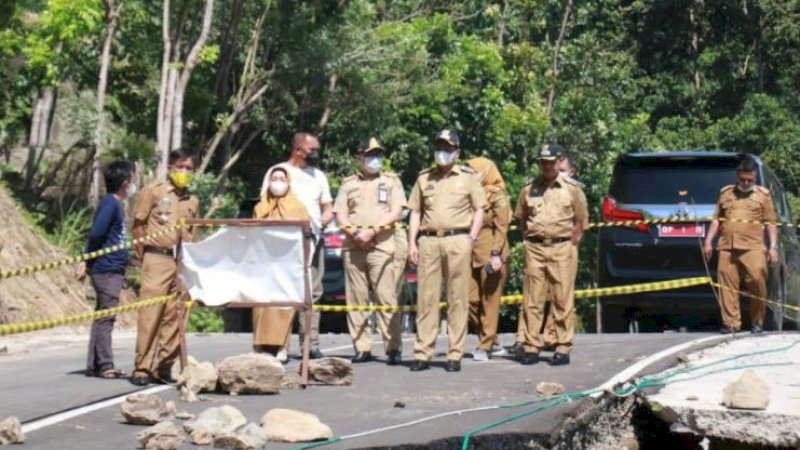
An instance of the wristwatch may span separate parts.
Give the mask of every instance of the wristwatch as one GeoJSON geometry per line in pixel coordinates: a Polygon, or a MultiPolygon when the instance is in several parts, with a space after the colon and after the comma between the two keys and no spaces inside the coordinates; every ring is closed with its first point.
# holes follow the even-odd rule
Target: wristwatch
{"type": "Polygon", "coordinates": [[[773,249],[778,249],[778,245],[777,244],[773,244],[768,248],[773,249]]]}

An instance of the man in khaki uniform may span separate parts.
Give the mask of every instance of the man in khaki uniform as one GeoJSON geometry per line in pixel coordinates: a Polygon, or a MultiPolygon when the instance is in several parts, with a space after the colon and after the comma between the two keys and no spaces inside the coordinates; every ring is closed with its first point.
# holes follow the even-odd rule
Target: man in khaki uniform
{"type": "MultiPolygon", "coordinates": [[[[199,209],[199,200],[188,192],[194,170],[194,156],[184,150],[174,150],[169,157],[169,181],[155,181],[144,187],[138,194],[135,201],[132,234],[136,238],[155,233],[178,224],[180,220],[197,217],[199,209]]],[[[140,309],[138,313],[135,368],[130,382],[141,387],[153,381],[167,378],[172,364],[179,355],[178,306],[177,300],[140,309]]],[[[146,299],[171,294],[178,295],[181,288],[177,275],[177,247],[180,241],[191,241],[192,234],[189,228],[180,228],[149,240],[146,244],[137,244],[135,251],[142,262],[140,298],[146,299]]]]}
{"type": "Polygon", "coordinates": [[[722,287],[719,292],[720,307],[723,326],[721,331],[726,334],[738,331],[741,327],[741,318],[739,300],[739,290],[743,280],[746,293],[751,295],[750,304],[751,332],[762,333],[766,307],[764,300],[767,294],[766,281],[767,274],[766,265],[767,259],[772,265],[778,261],[778,243],[776,222],[776,216],[770,192],[767,188],[756,185],[757,165],[752,159],[744,159],[737,168],[737,184],[723,187],[704,243],[704,251],[706,258],[710,258],[713,252],[712,243],[721,225],[721,230],[719,242],[718,279],[722,287]],[[763,222],[767,222],[766,227],[770,246],[765,250],[764,239],[763,222]]]}
{"type": "Polygon", "coordinates": [[[539,362],[539,351],[544,345],[540,331],[542,325],[544,303],[549,292],[553,307],[556,330],[556,348],[550,365],[564,365],[570,362],[569,354],[571,350],[574,333],[574,269],[575,247],[580,243],[588,214],[585,195],[576,182],[559,176],[556,167],[556,160],[564,151],[557,144],[546,144],[540,150],[538,159],[540,175],[523,188],[519,195],[515,212],[525,243],[525,277],[523,291],[523,313],[526,326],[521,363],[527,365],[539,362]]]}
{"type": "MultiPolygon", "coordinates": [[[[406,200],[402,184],[397,174],[381,171],[385,151],[375,138],[371,138],[359,146],[357,158],[360,172],[343,180],[334,205],[334,211],[339,225],[347,234],[344,250],[347,304],[353,306],[367,305],[371,286],[378,306],[397,306],[396,276],[393,258],[395,250],[394,224],[401,216],[406,200]]],[[[356,353],[351,361],[355,363],[371,361],[372,338],[368,321],[370,312],[352,311],[348,313],[348,324],[356,353]]],[[[388,366],[401,363],[400,313],[396,311],[383,311],[377,313],[379,327],[384,340],[388,366]]]]}
{"type": "Polygon", "coordinates": [[[497,335],[501,300],[508,272],[506,263],[509,259],[510,251],[507,235],[511,214],[510,203],[504,181],[495,163],[485,157],[477,157],[469,160],[466,164],[477,172],[487,202],[484,211],[484,219],[481,230],[472,252],[472,267],[469,290],[469,322],[478,334],[479,340],[478,345],[472,356],[475,361],[486,361],[495,356],[502,356],[506,350],[501,346],[497,351],[493,351],[497,335]]]}
{"type": "Polygon", "coordinates": [[[468,289],[471,272],[471,252],[483,223],[485,196],[473,169],[454,164],[460,153],[458,135],[452,131],[442,130],[434,141],[436,168],[424,170],[420,174],[412,190],[409,201],[411,213],[409,232],[409,262],[418,266],[418,292],[416,317],[417,333],[415,348],[415,363],[410,367],[411,371],[428,370],[434,353],[439,326],[439,305],[443,275],[445,276],[448,304],[448,339],[449,343],[445,368],[449,372],[460,371],[467,329],[468,309],[468,289]]]}

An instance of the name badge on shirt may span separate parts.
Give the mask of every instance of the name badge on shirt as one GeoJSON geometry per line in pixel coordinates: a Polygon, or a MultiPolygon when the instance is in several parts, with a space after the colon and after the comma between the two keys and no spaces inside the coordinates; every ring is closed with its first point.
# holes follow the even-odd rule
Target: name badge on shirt
{"type": "Polygon", "coordinates": [[[381,184],[378,188],[378,199],[379,203],[387,203],[388,201],[388,190],[386,186],[381,184]]]}

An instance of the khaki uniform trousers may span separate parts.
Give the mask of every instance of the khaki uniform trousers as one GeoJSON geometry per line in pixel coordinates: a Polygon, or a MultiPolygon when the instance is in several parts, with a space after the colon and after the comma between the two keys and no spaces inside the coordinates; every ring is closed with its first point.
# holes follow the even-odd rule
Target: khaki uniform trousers
{"type": "MultiPolygon", "coordinates": [[[[397,306],[395,269],[393,255],[379,250],[366,251],[359,249],[353,249],[345,252],[344,258],[346,279],[346,294],[348,306],[364,306],[368,305],[370,285],[374,294],[376,304],[383,306],[397,306]]],[[[348,326],[356,352],[364,352],[371,351],[372,345],[372,335],[368,320],[371,313],[364,311],[349,311],[348,316],[348,326]]],[[[396,311],[380,311],[376,313],[380,331],[382,335],[386,352],[400,349],[400,314],[396,311]]]]}
{"type": "Polygon", "coordinates": [[[523,347],[526,352],[537,353],[544,345],[541,333],[545,300],[549,291],[551,297],[556,331],[556,353],[570,354],[574,332],[574,289],[575,273],[573,269],[574,247],[570,241],[549,246],[525,241],[525,276],[523,288],[523,312],[525,324],[523,347]]]}
{"type": "MultiPolygon", "coordinates": [[[[736,330],[741,329],[741,320],[739,291],[743,281],[745,287],[744,291],[761,299],[765,299],[767,294],[766,279],[766,256],[763,249],[754,250],[723,250],[719,252],[718,274],[719,282],[722,287],[719,291],[721,315],[724,326],[736,330]]],[[[767,304],[762,300],[750,297],[750,317],[752,326],[763,326],[767,304]]]]}
{"type": "MultiPolygon", "coordinates": [[[[160,378],[169,371],[174,360],[178,358],[180,350],[178,311],[178,303],[177,298],[166,303],[146,307],[139,310],[137,322],[137,337],[134,375],[145,374],[155,378],[160,378]]],[[[147,299],[172,294],[178,294],[177,265],[176,261],[170,256],[149,253],[145,253],[142,264],[140,298],[147,299]]]]}
{"type": "MultiPolygon", "coordinates": [[[[556,342],[556,330],[555,323],[554,308],[551,300],[548,309],[547,317],[545,321],[543,332],[543,339],[545,346],[554,346],[556,342]]],[[[574,252],[572,261],[573,263],[573,272],[572,279],[576,279],[578,268],[578,246],[573,246],[574,252]]],[[[574,321],[576,315],[573,314],[570,320],[574,321]]]]}
{"type": "Polygon", "coordinates": [[[443,275],[446,283],[448,311],[448,345],[447,360],[458,360],[462,358],[467,331],[469,283],[471,268],[472,244],[468,234],[445,237],[423,236],[419,238],[418,294],[416,315],[417,335],[415,346],[415,359],[429,362],[433,357],[439,328],[440,312],[439,305],[443,275]]]}
{"type": "Polygon", "coordinates": [[[500,271],[489,275],[482,267],[472,268],[469,286],[469,322],[475,327],[479,337],[478,348],[490,352],[496,340],[499,319],[501,298],[507,277],[507,266],[505,263],[500,271]]]}

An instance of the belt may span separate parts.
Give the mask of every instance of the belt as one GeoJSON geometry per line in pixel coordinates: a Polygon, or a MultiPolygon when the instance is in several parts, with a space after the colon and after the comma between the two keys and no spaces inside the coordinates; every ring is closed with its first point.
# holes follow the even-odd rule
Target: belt
{"type": "Polygon", "coordinates": [[[174,258],[175,256],[174,252],[174,248],[164,248],[153,246],[146,245],[144,248],[144,252],[147,253],[157,254],[174,258]]]}
{"type": "Polygon", "coordinates": [[[438,230],[420,231],[421,236],[431,236],[442,237],[458,235],[466,234],[470,233],[468,229],[454,229],[450,230],[438,230]]]}
{"type": "Polygon", "coordinates": [[[568,241],[569,241],[573,238],[569,237],[544,238],[543,238],[538,236],[529,236],[525,239],[533,243],[542,244],[547,246],[568,241]]]}

